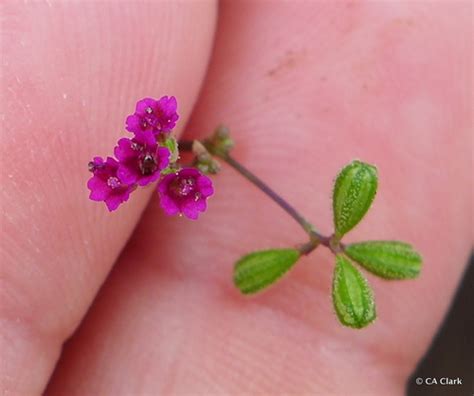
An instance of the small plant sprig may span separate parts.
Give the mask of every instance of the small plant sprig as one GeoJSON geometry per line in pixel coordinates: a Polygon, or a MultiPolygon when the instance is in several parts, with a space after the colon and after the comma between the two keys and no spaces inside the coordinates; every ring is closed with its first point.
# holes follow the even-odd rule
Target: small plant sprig
{"type": "Polygon", "coordinates": [[[414,278],[420,274],[422,258],[409,244],[397,241],[368,241],[345,245],[341,239],[360,222],[370,207],[376,195],[378,184],[377,170],[375,166],[356,160],[345,166],[336,177],[332,197],[334,232],[328,236],[322,235],[294,208],[264,182],[233,158],[230,153],[234,145],[227,128],[219,126],[210,138],[199,141],[179,141],[179,149],[194,152],[195,157],[191,167],[183,167],[177,162],[180,158],[176,139],[170,133],[178,118],[175,98],[164,97],[157,101],[149,98],[138,101],[135,113],[127,118],[126,128],[136,135],[131,139],[120,139],[115,150],[116,160],[110,157],[105,160],[97,156],[88,166],[93,175],[87,184],[91,191],[90,199],[104,201],[110,210],[115,210],[138,187],[159,179],[158,190],[161,206],[168,215],[182,214],[191,219],[197,219],[199,213],[207,209],[207,198],[213,194],[212,181],[204,174],[216,174],[221,168],[216,158],[226,163],[257,187],[293,218],[307,234],[308,240],[296,247],[272,249],[252,252],[241,257],[234,266],[234,284],[244,294],[252,294],[262,291],[283,277],[297,262],[300,257],[308,255],[322,245],[329,249],[335,256],[332,290],[333,303],[337,316],[342,324],[354,328],[363,328],[375,320],[376,314],[374,295],[366,279],[353,263],[357,264],[373,274],[385,279],[398,280],[414,278]]]}

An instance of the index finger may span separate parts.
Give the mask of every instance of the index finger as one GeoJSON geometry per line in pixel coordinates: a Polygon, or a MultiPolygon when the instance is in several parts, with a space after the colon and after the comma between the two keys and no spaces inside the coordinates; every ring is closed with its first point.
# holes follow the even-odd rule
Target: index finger
{"type": "Polygon", "coordinates": [[[3,364],[1,371],[2,388],[15,394],[32,394],[41,392],[59,355],[62,343],[77,326],[138,220],[152,190],[137,191],[126,207],[112,215],[104,215],[105,207],[87,199],[87,162],[95,155],[110,155],[117,139],[123,136],[125,116],[133,112],[136,101],[145,96],[157,97],[171,93],[179,98],[180,126],[184,125],[192,107],[204,74],[212,41],[216,8],[213,1],[176,3],[172,2],[43,2],[24,3],[10,1],[2,4],[2,106],[4,110],[1,153],[2,169],[2,248],[1,323],[3,364]]]}

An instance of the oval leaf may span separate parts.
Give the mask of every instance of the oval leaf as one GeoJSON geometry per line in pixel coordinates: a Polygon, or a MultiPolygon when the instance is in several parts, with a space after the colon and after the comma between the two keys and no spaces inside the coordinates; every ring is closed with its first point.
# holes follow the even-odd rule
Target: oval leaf
{"type": "Polygon", "coordinates": [[[372,291],[367,281],[359,271],[352,265],[348,259],[341,255],[337,255],[336,260],[336,266],[334,271],[333,286],[332,294],[334,307],[341,323],[344,325],[355,328],[362,328],[368,325],[376,318],[375,303],[372,291]]]}
{"type": "Polygon", "coordinates": [[[289,248],[287,249],[276,249],[254,252],[242,257],[235,265],[234,272],[234,282],[243,294],[249,294],[257,292],[272,284],[285,274],[296,262],[300,256],[299,250],[289,248]]]}
{"type": "Polygon", "coordinates": [[[376,194],[378,182],[377,175],[377,171],[374,166],[356,160],[344,167],[337,177],[334,188],[333,195],[333,212],[336,238],[340,238],[358,224],[368,210],[376,194]]]}
{"type": "Polygon", "coordinates": [[[396,241],[370,241],[366,242],[352,244],[345,247],[346,254],[369,271],[385,279],[403,279],[414,278],[418,276],[420,272],[422,261],[421,256],[408,244],[396,241]]]}

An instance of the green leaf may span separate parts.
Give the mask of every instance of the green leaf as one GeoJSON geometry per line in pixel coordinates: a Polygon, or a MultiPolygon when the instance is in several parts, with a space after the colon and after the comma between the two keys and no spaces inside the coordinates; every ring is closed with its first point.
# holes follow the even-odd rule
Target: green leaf
{"type": "Polygon", "coordinates": [[[273,283],[283,276],[296,262],[300,256],[299,250],[289,248],[287,249],[276,249],[261,251],[256,251],[244,256],[235,264],[234,271],[234,282],[236,286],[243,294],[251,294],[260,291],[273,283]]]}
{"type": "Polygon", "coordinates": [[[396,241],[370,241],[366,242],[352,244],[345,247],[346,254],[369,271],[385,279],[401,279],[414,278],[418,276],[420,272],[422,261],[421,256],[408,244],[396,241]]]}
{"type": "Polygon", "coordinates": [[[367,281],[363,276],[358,269],[354,267],[348,259],[341,255],[336,255],[336,266],[334,271],[333,286],[332,294],[334,307],[341,323],[344,325],[355,328],[363,328],[372,322],[376,317],[375,303],[372,291],[367,281]]]}
{"type": "Polygon", "coordinates": [[[375,166],[356,160],[351,163],[342,169],[336,180],[333,193],[333,210],[335,230],[335,236],[339,239],[359,223],[368,210],[376,194],[378,182],[377,175],[377,170],[375,166]]]}

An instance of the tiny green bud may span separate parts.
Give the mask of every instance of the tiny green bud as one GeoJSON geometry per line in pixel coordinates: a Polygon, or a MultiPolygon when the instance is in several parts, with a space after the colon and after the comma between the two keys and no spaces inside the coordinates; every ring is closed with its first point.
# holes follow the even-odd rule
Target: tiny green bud
{"type": "Polygon", "coordinates": [[[367,281],[357,268],[355,268],[347,258],[340,254],[336,256],[336,265],[334,270],[332,295],[334,308],[340,321],[343,325],[355,328],[363,328],[372,322],[376,317],[375,303],[372,291],[367,281]]]}
{"type": "Polygon", "coordinates": [[[200,171],[206,174],[217,174],[220,169],[220,165],[218,161],[213,158],[206,148],[199,140],[193,140],[192,150],[195,155],[195,160],[194,158],[193,166],[197,167],[200,171]]]}
{"type": "Polygon", "coordinates": [[[339,239],[359,223],[368,210],[376,194],[378,182],[377,177],[377,169],[373,166],[356,160],[351,163],[342,169],[336,179],[333,194],[333,210],[335,230],[335,237],[339,239]]]}
{"type": "Polygon", "coordinates": [[[234,142],[230,136],[230,133],[228,128],[220,124],[215,130],[211,138],[204,141],[204,144],[208,151],[212,154],[220,156],[226,156],[234,146],[234,142]]]}
{"type": "Polygon", "coordinates": [[[289,248],[287,249],[276,249],[253,252],[244,256],[235,264],[234,271],[234,282],[236,286],[242,293],[247,294],[255,293],[267,287],[272,284],[284,275],[296,262],[300,256],[299,250],[289,248]]]}
{"type": "Polygon", "coordinates": [[[396,241],[370,241],[366,242],[351,244],[345,247],[345,251],[347,255],[366,269],[374,274],[386,279],[403,279],[414,278],[418,276],[420,272],[422,261],[421,256],[408,244],[396,241]]]}

